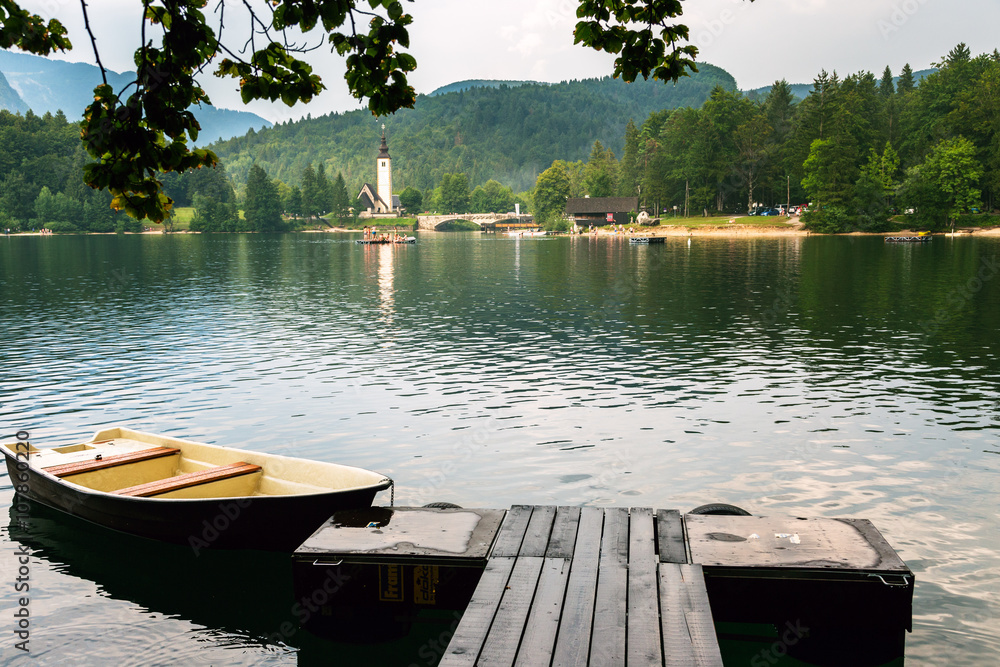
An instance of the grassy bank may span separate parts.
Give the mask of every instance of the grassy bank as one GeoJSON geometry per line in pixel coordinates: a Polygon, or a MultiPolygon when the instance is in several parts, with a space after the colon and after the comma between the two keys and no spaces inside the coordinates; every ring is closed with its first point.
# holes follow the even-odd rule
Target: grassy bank
{"type": "MultiPolygon", "coordinates": [[[[683,227],[691,229],[710,227],[725,227],[735,225],[769,228],[767,227],[788,228],[789,217],[781,216],[745,216],[741,217],[735,216],[703,217],[699,216],[684,218],[661,218],[659,228],[672,227],[683,227]]],[[[658,227],[642,227],[643,230],[649,229],[654,230],[658,227]]]]}

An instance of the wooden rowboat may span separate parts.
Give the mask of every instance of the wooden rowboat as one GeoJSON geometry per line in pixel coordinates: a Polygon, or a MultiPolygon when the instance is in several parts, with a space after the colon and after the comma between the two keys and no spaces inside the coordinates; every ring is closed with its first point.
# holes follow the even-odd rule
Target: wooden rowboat
{"type": "Polygon", "coordinates": [[[206,548],[255,549],[291,552],[336,511],[370,506],[377,492],[391,487],[392,481],[379,473],[348,466],[199,443],[116,427],[98,432],[90,441],[39,450],[25,440],[1,445],[14,489],[22,496],[89,521],[130,534],[191,546],[196,552],[206,548]]]}

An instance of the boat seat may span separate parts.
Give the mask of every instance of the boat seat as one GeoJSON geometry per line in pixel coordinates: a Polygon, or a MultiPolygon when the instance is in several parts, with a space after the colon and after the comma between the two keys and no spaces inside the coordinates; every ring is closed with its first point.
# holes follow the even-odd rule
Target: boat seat
{"type": "Polygon", "coordinates": [[[156,447],[156,448],[141,450],[127,453],[104,456],[84,461],[42,467],[43,470],[59,478],[95,471],[122,465],[168,456],[179,455],[180,449],[174,448],[156,447]]]}
{"type": "Polygon", "coordinates": [[[113,494],[134,497],[149,497],[198,485],[227,479],[261,471],[261,466],[247,463],[240,462],[183,474],[114,491],[113,494]]]}

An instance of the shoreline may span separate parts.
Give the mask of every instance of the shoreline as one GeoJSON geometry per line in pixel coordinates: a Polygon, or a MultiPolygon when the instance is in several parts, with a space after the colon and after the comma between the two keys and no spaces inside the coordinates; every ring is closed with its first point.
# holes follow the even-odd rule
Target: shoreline
{"type": "MultiPolygon", "coordinates": [[[[693,227],[679,226],[665,226],[641,228],[631,233],[620,233],[601,228],[591,232],[586,231],[572,236],[616,237],[627,238],[656,237],[676,238],[701,237],[733,238],[750,237],[786,237],[793,238],[813,236],[824,237],[866,237],[917,236],[919,232],[908,230],[876,233],[858,232],[839,234],[818,233],[803,229],[800,223],[783,227],[768,227],[753,225],[724,224],[693,227]]],[[[949,237],[1000,236],[1000,226],[996,227],[957,229],[955,233],[945,232],[931,233],[935,237],[949,237]]],[[[114,236],[118,232],[67,232],[55,234],[45,234],[35,231],[3,234],[7,237],[42,236],[114,236]]],[[[188,235],[202,233],[183,230],[168,232],[160,229],[140,232],[124,232],[125,235],[137,236],[148,235],[188,235]]],[[[342,228],[312,229],[280,233],[306,233],[310,234],[343,233],[361,233],[361,230],[342,228]]],[[[255,232],[212,232],[216,234],[251,234],[255,232]]],[[[439,233],[421,229],[421,233],[439,233]]]]}

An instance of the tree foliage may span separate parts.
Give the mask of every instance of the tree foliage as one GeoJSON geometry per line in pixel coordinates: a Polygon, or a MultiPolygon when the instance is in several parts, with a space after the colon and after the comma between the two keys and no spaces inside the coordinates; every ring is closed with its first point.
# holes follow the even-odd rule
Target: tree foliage
{"type": "MultiPolygon", "coordinates": [[[[85,112],[81,138],[93,161],[84,168],[87,185],[112,192],[114,207],[136,217],[160,222],[169,214],[174,202],[164,193],[158,173],[188,170],[217,164],[217,156],[209,150],[189,148],[201,129],[189,107],[210,101],[195,77],[217,61],[216,76],[237,78],[244,102],[263,99],[291,104],[310,101],[325,86],[300,55],[309,48],[294,41],[296,36],[320,30],[333,50],[345,58],[345,80],[352,95],[367,102],[372,114],[383,115],[414,106],[416,95],[406,76],[416,69],[416,58],[402,50],[409,47],[408,27],[413,20],[398,0],[327,0],[323,1],[275,0],[261,13],[250,3],[242,3],[250,26],[242,48],[227,42],[222,13],[228,5],[216,4],[217,21],[203,13],[207,0],[143,0],[142,44],[135,53],[136,77],[131,87],[117,93],[106,82],[95,89],[94,101],[85,112]],[[147,38],[146,31],[159,32],[157,41],[147,38]]],[[[679,44],[688,37],[687,27],[670,22],[682,13],[679,1],[652,3],[636,0],[580,0],[575,38],[578,43],[618,54],[614,74],[632,82],[637,75],[675,81],[694,68],[695,46],[679,44]]],[[[22,9],[14,0],[0,0],[0,48],[14,46],[39,55],[72,48],[63,26],[55,19],[47,21],[22,9]]],[[[88,3],[82,2],[85,24],[90,33],[88,3]]],[[[104,69],[91,31],[97,65],[104,69]]]]}
{"type": "Polygon", "coordinates": [[[905,196],[908,204],[932,218],[940,216],[950,224],[953,232],[957,217],[980,205],[981,191],[978,184],[983,175],[983,169],[976,157],[976,149],[973,143],[963,137],[940,141],[932,150],[923,163],[910,169],[905,186],[905,196]]]}
{"type": "Polygon", "coordinates": [[[544,224],[550,224],[561,218],[565,210],[567,199],[570,195],[570,179],[565,162],[556,161],[553,165],[540,174],[536,183],[533,196],[533,211],[536,219],[544,224]]]}
{"type": "Polygon", "coordinates": [[[423,196],[420,191],[415,188],[407,186],[399,195],[401,207],[410,213],[415,213],[420,211],[423,204],[423,196]]]}
{"type": "Polygon", "coordinates": [[[281,215],[281,204],[276,184],[272,181],[261,167],[254,165],[247,180],[246,194],[243,207],[247,224],[252,231],[259,232],[267,232],[280,231],[283,227],[281,215]]]}

